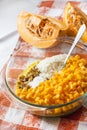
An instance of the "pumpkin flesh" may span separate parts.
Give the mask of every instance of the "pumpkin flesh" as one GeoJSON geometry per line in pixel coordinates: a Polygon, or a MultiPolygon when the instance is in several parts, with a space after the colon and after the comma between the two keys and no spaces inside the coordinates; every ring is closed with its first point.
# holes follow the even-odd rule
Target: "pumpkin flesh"
{"type": "MultiPolygon", "coordinates": [[[[85,24],[87,28],[87,19],[87,18],[86,14],[79,9],[79,8],[72,4],[73,3],[68,2],[66,5],[64,12],[64,21],[66,25],[68,28],[67,32],[68,36],[76,36],[77,33],[79,29],[82,24],[85,24]]],[[[86,30],[83,35],[81,39],[85,42],[87,42],[87,29],[86,30]]]]}
{"type": "Polygon", "coordinates": [[[57,44],[56,39],[57,38],[58,38],[60,30],[65,30],[66,28],[65,24],[61,21],[59,21],[54,18],[47,17],[38,15],[32,14],[26,12],[22,12],[18,17],[17,22],[17,28],[19,33],[23,40],[29,44],[30,45],[32,45],[39,48],[48,48],[56,45],[57,44]]]}

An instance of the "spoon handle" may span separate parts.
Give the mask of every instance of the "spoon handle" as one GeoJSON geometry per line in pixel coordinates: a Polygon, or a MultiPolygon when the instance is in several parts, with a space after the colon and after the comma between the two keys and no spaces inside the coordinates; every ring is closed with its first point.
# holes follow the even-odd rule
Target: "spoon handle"
{"type": "Polygon", "coordinates": [[[84,32],[86,28],[86,25],[84,23],[80,28],[73,43],[70,49],[64,62],[64,66],[66,63],[66,62],[70,55],[75,46],[78,42],[84,32]]]}

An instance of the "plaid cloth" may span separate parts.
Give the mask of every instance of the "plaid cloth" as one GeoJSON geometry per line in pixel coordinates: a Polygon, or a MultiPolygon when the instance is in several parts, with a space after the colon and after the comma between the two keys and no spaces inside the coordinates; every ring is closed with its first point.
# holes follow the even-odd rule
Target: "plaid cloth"
{"type": "MultiPolygon", "coordinates": [[[[10,100],[9,101],[8,94],[6,97],[6,94],[2,88],[3,88],[3,85],[0,91],[0,130],[83,130],[81,129],[86,130],[87,128],[87,109],[83,107],[79,109],[79,110],[72,114],[66,117],[58,118],[60,117],[50,118],[40,117],[32,115],[26,110],[20,109],[10,100]]],[[[37,11],[39,14],[52,16],[55,17],[61,18],[62,14],[65,4],[65,2],[59,2],[58,0],[44,1],[46,0],[42,1],[41,1],[37,7],[37,11]]],[[[87,7],[87,3],[85,1],[84,3],[78,2],[73,2],[76,4],[82,9],[86,12],[87,7]]],[[[14,52],[13,53],[17,51],[20,47],[24,45],[26,43],[22,42],[19,38],[19,43],[18,43],[14,52]]],[[[26,52],[24,53],[20,52],[19,55],[25,55],[28,53],[26,52]]],[[[21,65],[20,61],[15,61],[19,66],[21,65]]],[[[46,53],[44,52],[40,54],[43,55],[46,53]]],[[[23,61],[23,63],[24,65],[26,61],[23,61]]],[[[33,55],[33,51],[32,54],[30,53],[32,55],[33,55]]],[[[3,70],[1,71],[4,71],[4,67],[3,70]]],[[[15,77],[16,76],[12,77],[15,78],[15,77]]],[[[27,54],[29,55],[29,53],[27,54]]]]}

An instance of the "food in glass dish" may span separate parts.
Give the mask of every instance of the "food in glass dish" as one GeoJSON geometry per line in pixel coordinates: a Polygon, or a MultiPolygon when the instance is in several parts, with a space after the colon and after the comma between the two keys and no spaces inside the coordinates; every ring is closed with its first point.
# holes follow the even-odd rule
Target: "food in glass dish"
{"type": "MultiPolygon", "coordinates": [[[[77,99],[85,93],[87,92],[87,61],[79,56],[80,55],[71,56],[68,60],[65,67],[60,71],[61,66],[62,67],[66,54],[61,54],[59,55],[53,56],[40,61],[35,62],[22,72],[18,78],[16,85],[16,95],[20,98],[34,104],[44,106],[53,106],[68,103],[76,99],[77,99]]],[[[62,108],[54,109],[52,113],[54,113],[56,114],[69,111],[71,108],[71,110],[80,105],[80,102],[76,102],[70,105],[66,106],[65,106],[62,108]]],[[[48,112],[49,114],[49,111],[48,112]]]]}
{"type": "MultiPolygon", "coordinates": [[[[29,81],[27,87],[27,83],[26,81],[24,85],[25,78],[23,79],[22,86],[20,83],[18,83],[20,76],[26,76],[29,71],[29,74],[32,70],[36,70],[35,71],[35,75],[34,75],[34,71],[33,72],[31,75],[31,76],[36,76],[34,78],[39,76],[41,69],[37,72],[37,70],[36,66],[41,64],[39,63],[43,62],[47,57],[51,58],[57,55],[64,54],[64,55],[68,53],[71,46],[73,42],[73,38],[68,37],[66,38],[61,38],[58,41],[60,44],[52,48],[46,49],[39,49],[35,47],[31,46],[29,46],[21,40],[19,43],[21,42],[21,44],[11,57],[5,69],[7,69],[2,72],[2,76],[3,74],[5,78],[3,80],[5,85],[2,84],[2,88],[4,86],[7,92],[14,103],[15,104],[16,104],[22,109],[27,110],[32,114],[40,116],[51,117],[59,116],[64,116],[72,113],[79,109],[80,107],[86,105],[87,92],[86,92],[81,96],[78,95],[76,99],[74,101],[73,99],[64,103],[60,102],[60,104],[57,103],[57,105],[43,105],[44,103],[46,104],[46,102],[40,103],[43,101],[36,103],[34,103],[34,100],[31,102],[26,95],[28,95],[28,92],[32,90],[36,92],[35,89],[37,89],[40,84],[35,85],[37,86],[29,85],[29,81]],[[17,84],[19,85],[20,84],[20,86],[18,89],[17,84]],[[25,88],[23,87],[26,86],[25,88]],[[26,99],[24,98],[27,97],[26,99]]],[[[81,60],[83,57],[86,61],[87,63],[87,50],[86,46],[83,45],[81,41],[79,41],[72,53],[72,56],[79,55],[81,60]]],[[[44,80],[42,85],[44,85],[44,81],[45,83],[49,81],[50,83],[50,79],[54,76],[54,74],[58,74],[55,72],[49,79],[44,80]]],[[[69,74],[67,73],[63,79],[63,82],[67,75],[68,77],[70,73],[69,74]]],[[[63,89],[65,93],[65,89],[66,91],[65,83],[63,89]]],[[[34,93],[31,93],[32,98],[34,97],[34,93]]],[[[49,91],[52,87],[52,85],[50,89],[48,88],[47,92],[51,92],[49,91]]],[[[60,97],[63,99],[63,92],[60,97]]],[[[50,96],[52,97],[51,100],[52,100],[56,97],[50,96]]],[[[78,93],[80,88],[78,86],[78,90],[75,91],[78,91],[78,93]]],[[[73,82],[75,78],[73,78],[72,81],[73,82]]],[[[53,87],[53,89],[56,93],[56,91],[53,87]]],[[[70,93],[67,89],[67,91],[70,95],[70,93]]],[[[37,94],[39,93],[37,90],[37,94]]],[[[76,70],[72,71],[75,72],[75,71],[76,70]]],[[[81,77],[83,76],[81,75],[80,75],[81,77]]],[[[31,79],[33,81],[31,77],[30,81],[31,79]]],[[[37,83],[33,82],[34,83],[36,84],[37,83]]],[[[69,94],[68,98],[70,96],[69,94]]],[[[44,65],[43,67],[45,68],[44,65]]],[[[38,97],[37,100],[38,102],[38,97]]],[[[72,65],[71,63],[70,65],[72,65]]],[[[55,83],[54,81],[53,83],[55,83]]],[[[56,104],[56,102],[54,103],[56,104]]],[[[50,69],[49,70],[50,72],[50,69]]],[[[59,75],[59,72],[58,73],[59,75]]],[[[86,78],[86,75],[85,76],[86,78]]],[[[58,79],[59,81],[59,78],[58,79]]],[[[49,96],[48,97],[49,99],[49,96]]]]}

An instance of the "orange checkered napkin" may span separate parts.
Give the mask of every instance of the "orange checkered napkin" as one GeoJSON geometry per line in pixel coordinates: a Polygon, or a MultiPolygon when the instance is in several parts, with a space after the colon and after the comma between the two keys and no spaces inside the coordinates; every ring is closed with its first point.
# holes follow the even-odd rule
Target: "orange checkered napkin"
{"type": "MultiPolygon", "coordinates": [[[[87,108],[81,107],[79,110],[72,114],[66,117],[62,118],[55,117],[53,118],[48,118],[35,116],[30,114],[29,112],[18,107],[16,103],[15,105],[12,100],[11,101],[8,93],[7,96],[3,88],[4,86],[3,82],[2,80],[2,85],[0,91],[0,130],[87,130],[87,108]]],[[[38,13],[43,15],[47,15],[60,18],[62,14],[65,3],[57,0],[45,1],[41,1],[37,7],[37,9],[38,13]]],[[[33,47],[29,47],[28,49],[28,53],[26,50],[25,52],[21,50],[19,53],[17,53],[18,55],[25,56],[33,56],[33,55],[37,57],[39,56],[43,57],[49,55],[50,55],[50,50],[48,55],[45,51],[41,52],[40,51],[40,55],[38,55],[37,50],[33,49],[33,47]]],[[[22,47],[25,46],[26,43],[19,39],[18,45],[16,47],[13,53],[17,52],[17,50],[22,47]]],[[[87,3],[75,2],[75,4],[79,4],[77,5],[86,12],[87,7],[87,3]]],[[[19,66],[23,65],[21,66],[25,65],[25,60],[21,62],[21,61],[16,60],[15,63],[15,65],[19,66]]],[[[15,76],[15,75],[14,74],[13,80],[14,82],[15,76]]],[[[54,53],[56,52],[54,49],[52,53],[54,53]]],[[[1,70],[4,71],[4,68],[1,70]]],[[[61,48],[60,49],[61,51],[61,48]]]]}

